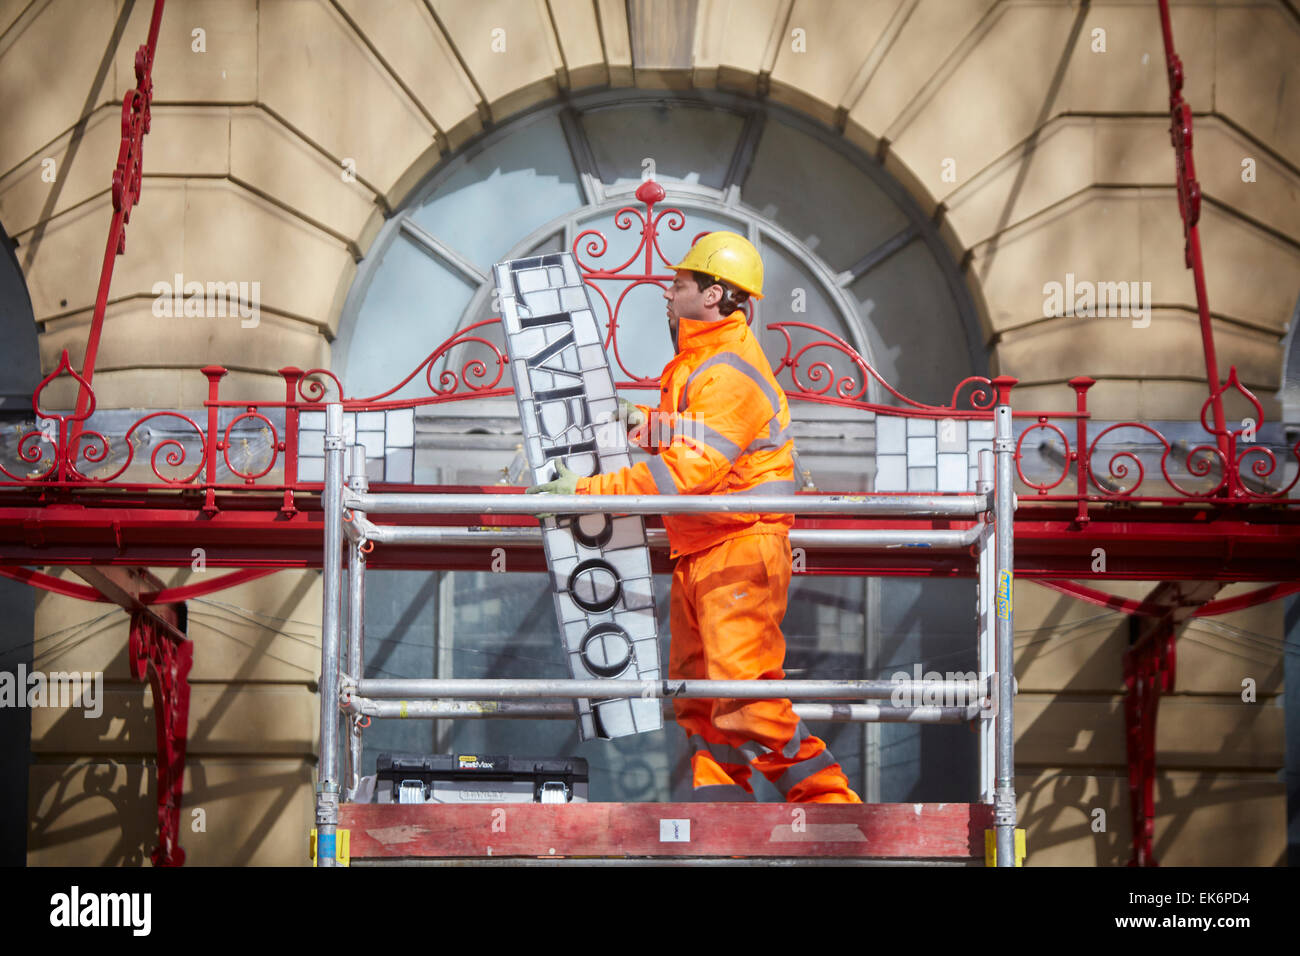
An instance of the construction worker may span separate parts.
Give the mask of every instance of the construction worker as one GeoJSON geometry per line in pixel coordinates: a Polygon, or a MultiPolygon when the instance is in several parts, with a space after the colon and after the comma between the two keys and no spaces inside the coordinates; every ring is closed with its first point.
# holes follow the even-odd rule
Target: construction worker
{"type": "MultiPolygon", "coordinates": [[[[663,370],[658,408],[619,401],[619,416],[632,441],[653,454],[648,460],[612,473],[581,478],[559,461],[556,480],[526,489],[530,493],[708,495],[793,494],[795,489],[788,402],[741,310],[749,295],[762,299],[763,266],[757,250],[740,234],[722,231],[704,235],[677,265],[674,281],[663,296],[676,355],[663,370]]],[[[671,593],[670,678],[717,680],[782,679],[785,645],[780,626],[786,611],[792,564],[788,533],[793,515],[722,513],[662,517],[675,563],[671,593]]],[[[692,747],[693,798],[710,801],[754,801],[750,768],[759,770],[790,802],[861,803],[824,743],[798,719],[789,700],[674,699],[675,714],[692,747]]]]}

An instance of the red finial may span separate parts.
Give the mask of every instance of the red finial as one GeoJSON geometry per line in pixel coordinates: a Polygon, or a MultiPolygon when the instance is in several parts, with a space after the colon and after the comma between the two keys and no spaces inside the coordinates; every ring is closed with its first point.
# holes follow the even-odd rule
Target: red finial
{"type": "Polygon", "coordinates": [[[1002,405],[1010,404],[1010,392],[1013,386],[1018,383],[1019,379],[1006,375],[1000,375],[991,379],[991,384],[996,388],[998,395],[997,404],[1002,405]]]}
{"type": "Polygon", "coordinates": [[[666,194],[664,188],[652,179],[647,179],[637,189],[635,193],[636,198],[648,206],[652,206],[662,200],[666,194]]]}

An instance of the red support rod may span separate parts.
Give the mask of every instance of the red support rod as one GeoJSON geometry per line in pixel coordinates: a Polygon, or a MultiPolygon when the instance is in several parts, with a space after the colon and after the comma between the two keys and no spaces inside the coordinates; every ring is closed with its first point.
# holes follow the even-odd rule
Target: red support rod
{"type": "MultiPolygon", "coordinates": [[[[1154,605],[1091,588],[1073,581],[1042,579],[1036,579],[1037,583],[1073,597],[1101,607],[1129,614],[1159,616],[1170,612],[1172,607],[1165,605],[1154,605]]],[[[1193,612],[1192,617],[1208,617],[1241,610],[1278,599],[1300,591],[1300,582],[1290,581],[1271,585],[1229,598],[1207,602],[1193,612]]]]}
{"type": "Polygon", "coordinates": [[[13,568],[0,568],[0,576],[51,592],[91,602],[108,602],[112,600],[91,586],[63,580],[54,576],[20,566],[13,568]]]}
{"type": "Polygon", "coordinates": [[[1176,159],[1178,201],[1185,232],[1185,262],[1193,274],[1208,384],[1212,401],[1218,448],[1228,463],[1232,461],[1222,401],[1216,355],[1198,231],[1198,225],[1201,201],[1201,189],[1196,179],[1192,151],[1192,111],[1181,95],[1184,82],[1183,64],[1174,47],[1168,0],[1158,0],[1170,91],[1171,137],[1176,159]]]}
{"type": "MultiPolygon", "coordinates": [[[[138,594],[139,601],[144,605],[180,603],[193,598],[216,592],[274,573],[275,568],[253,568],[228,573],[197,583],[138,594]]],[[[50,592],[93,602],[111,602],[110,598],[92,587],[81,585],[24,567],[10,568],[0,567],[0,575],[50,592]]]]}
{"type": "Polygon", "coordinates": [[[73,439],[81,433],[81,423],[91,399],[90,390],[116,256],[125,253],[125,225],[129,222],[131,208],[138,203],[142,181],[142,142],[150,127],[152,92],[152,70],[165,0],[155,0],[147,42],[137,50],[135,60],[136,86],[124,94],[122,112],[122,139],[112,181],[113,216],[111,221],[91,325],[88,335],[82,373],[84,384],[78,391],[76,411],[78,419],[73,426],[73,439]]]}

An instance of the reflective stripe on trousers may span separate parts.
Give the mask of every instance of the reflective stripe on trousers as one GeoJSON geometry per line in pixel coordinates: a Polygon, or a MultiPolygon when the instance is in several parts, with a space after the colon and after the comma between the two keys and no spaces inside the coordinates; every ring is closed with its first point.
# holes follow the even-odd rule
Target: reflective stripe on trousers
{"type": "MultiPolygon", "coordinates": [[[[804,723],[800,720],[797,725],[795,732],[787,744],[779,751],[780,756],[792,759],[796,756],[804,739],[812,736],[811,732],[804,723]]],[[[755,760],[764,754],[775,754],[779,752],[753,741],[743,744],[740,749],[746,753],[751,761],[755,760]]]]}
{"type": "Polygon", "coordinates": [[[823,744],[823,749],[818,753],[807,759],[791,765],[778,777],[771,781],[783,797],[789,798],[792,788],[816,774],[833,766],[837,763],[829,750],[823,744]]]}
{"type": "Polygon", "coordinates": [[[735,783],[727,785],[708,785],[694,788],[692,792],[692,802],[719,802],[752,803],[756,802],[756,796],[735,783]]]}
{"type": "MultiPolygon", "coordinates": [[[[672,633],[668,673],[673,679],[782,679],[785,644],[780,625],[786,610],[791,569],[789,540],[785,535],[756,534],[727,539],[706,550],[683,556],[674,568],[670,617],[672,633]]],[[[789,801],[859,802],[823,744],[797,717],[789,700],[713,699],[673,699],[673,708],[695,751],[692,761],[693,784],[697,787],[734,784],[747,791],[752,768],[761,771],[789,801]]]]}
{"type": "Polygon", "coordinates": [[[803,721],[799,721],[796,732],[785,746],[778,752],[753,742],[743,745],[741,749],[751,754],[752,765],[763,773],[784,797],[788,798],[794,786],[837,763],[824,742],[814,736],[803,721]],[[795,761],[801,750],[811,751],[804,759],[795,761]]]}
{"type": "Polygon", "coordinates": [[[703,751],[709,754],[718,764],[744,767],[748,766],[751,758],[749,754],[743,750],[724,743],[713,743],[705,740],[703,736],[698,734],[694,734],[688,737],[688,741],[696,752],[703,751]]]}
{"type": "MultiPolygon", "coordinates": [[[[754,801],[753,791],[749,783],[751,766],[760,770],[787,801],[797,786],[837,765],[829,749],[800,721],[795,735],[779,752],[752,741],[736,747],[723,743],[708,742],[701,734],[691,734],[687,740],[694,750],[692,760],[693,800],[723,802],[754,801]],[[800,751],[810,751],[804,759],[797,759],[800,751]]],[[[828,791],[850,793],[841,773],[837,770],[818,786],[811,787],[814,793],[828,791]]]]}

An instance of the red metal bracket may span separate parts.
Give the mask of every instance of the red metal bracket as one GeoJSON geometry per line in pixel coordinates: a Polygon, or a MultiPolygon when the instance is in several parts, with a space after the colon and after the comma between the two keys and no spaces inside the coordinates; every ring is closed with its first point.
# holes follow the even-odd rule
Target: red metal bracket
{"type": "Polygon", "coordinates": [[[1161,695],[1173,692],[1176,671],[1176,637],[1182,626],[1222,588],[1223,582],[1166,582],[1151,591],[1130,617],[1130,646],[1124,655],[1126,746],[1128,767],[1132,849],[1129,866],[1156,866],[1152,846],[1154,831],[1157,715],[1161,695]]]}
{"type": "Polygon", "coordinates": [[[186,615],[184,604],[144,604],[146,586],[155,594],[163,593],[162,582],[144,568],[132,568],[91,566],[77,568],[75,572],[111,601],[127,610],[131,619],[128,652],[132,676],[137,680],[149,679],[153,695],[157,741],[157,790],[159,843],[150,856],[155,866],[181,866],[186,855],[179,845],[179,824],[189,708],[188,674],[192,665],[193,644],[185,635],[186,615]]]}
{"type": "Polygon", "coordinates": [[[142,611],[132,615],[129,641],[131,674],[136,680],[144,680],[147,674],[153,694],[157,740],[157,780],[158,846],[150,853],[154,866],[182,866],[186,853],[179,845],[180,819],[190,697],[188,674],[192,665],[193,643],[189,640],[177,641],[155,626],[155,619],[142,611]]]}
{"type": "MultiPolygon", "coordinates": [[[[1172,690],[1175,677],[1175,635],[1171,624],[1167,619],[1160,622],[1159,633],[1125,651],[1123,668],[1126,693],[1124,705],[1132,850],[1129,866],[1157,866],[1152,850],[1154,830],[1154,790],[1156,755],[1156,721],[1161,694],[1172,690]]],[[[1131,617],[1130,621],[1136,633],[1137,617],[1131,617]]]]}
{"type": "MultiPolygon", "coordinates": [[[[1096,606],[1131,614],[1160,615],[1173,611],[1168,607],[1153,607],[1149,604],[1102,591],[1070,581],[1039,578],[1035,582],[1096,606]]],[[[1191,617],[1205,617],[1234,612],[1282,598],[1300,591],[1300,582],[1292,581],[1274,584],[1233,597],[1206,603],[1195,610],[1191,617]]]]}

